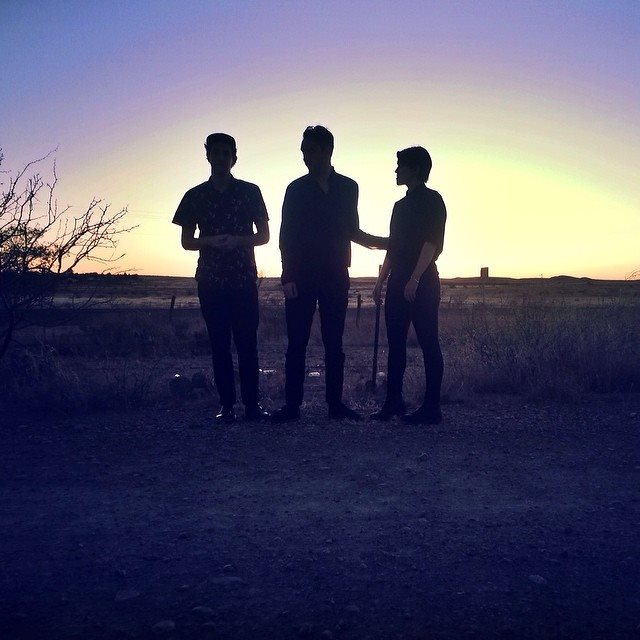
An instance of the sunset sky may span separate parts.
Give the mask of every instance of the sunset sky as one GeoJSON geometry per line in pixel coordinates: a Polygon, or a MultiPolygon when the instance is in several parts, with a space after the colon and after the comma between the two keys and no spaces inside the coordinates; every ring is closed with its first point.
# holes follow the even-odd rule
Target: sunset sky
{"type": "MultiPolygon", "coordinates": [[[[640,265],[640,1],[627,1],[339,1],[87,1],[3,0],[0,4],[0,144],[6,157],[2,169],[15,169],[57,147],[58,199],[78,211],[95,195],[129,211],[128,222],[139,226],[119,243],[126,255],[118,267],[143,274],[193,275],[197,254],[180,249],[179,230],[170,220],[184,191],[209,177],[202,142],[211,131],[230,132],[238,141],[238,162],[233,175],[260,185],[271,219],[272,241],[256,251],[259,270],[268,275],[280,275],[280,260],[277,242],[282,200],[287,183],[306,172],[299,150],[301,132],[307,124],[324,123],[335,135],[334,167],[360,183],[360,225],[367,232],[385,234],[393,203],[404,195],[394,176],[396,150],[419,143],[429,149],[435,163],[428,185],[443,194],[449,213],[444,251],[438,263],[442,277],[478,275],[481,266],[489,266],[491,275],[517,277],[567,275],[622,279],[640,265]]],[[[351,275],[375,275],[384,254],[355,248],[351,275]]]]}

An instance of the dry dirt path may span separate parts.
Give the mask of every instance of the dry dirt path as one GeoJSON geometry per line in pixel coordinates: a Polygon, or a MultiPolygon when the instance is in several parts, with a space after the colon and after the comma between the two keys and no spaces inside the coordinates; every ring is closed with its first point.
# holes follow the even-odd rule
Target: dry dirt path
{"type": "Polygon", "coordinates": [[[3,428],[0,443],[0,638],[314,638],[321,639],[408,638],[640,638],[640,397],[628,400],[592,401],[576,406],[483,396],[470,403],[446,407],[446,422],[434,429],[328,421],[318,412],[299,423],[278,427],[241,423],[225,428],[212,427],[202,405],[189,410],[160,408],[71,419],[31,420],[3,428]]]}

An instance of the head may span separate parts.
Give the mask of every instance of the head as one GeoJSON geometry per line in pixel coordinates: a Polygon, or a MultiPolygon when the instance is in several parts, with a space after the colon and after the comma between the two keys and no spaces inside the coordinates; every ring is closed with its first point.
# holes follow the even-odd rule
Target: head
{"type": "Polygon", "coordinates": [[[329,167],[334,146],[334,137],[328,129],[320,125],[308,126],[303,133],[303,137],[301,147],[304,162],[311,173],[324,169],[329,167]]]}
{"type": "Polygon", "coordinates": [[[222,174],[229,173],[231,169],[235,164],[237,160],[236,140],[230,135],[223,133],[212,133],[206,139],[205,146],[207,159],[211,166],[213,174],[222,174]]]}
{"type": "Polygon", "coordinates": [[[405,149],[397,152],[397,159],[396,180],[399,185],[417,181],[425,183],[428,179],[432,166],[432,160],[427,150],[419,146],[405,149]]]}

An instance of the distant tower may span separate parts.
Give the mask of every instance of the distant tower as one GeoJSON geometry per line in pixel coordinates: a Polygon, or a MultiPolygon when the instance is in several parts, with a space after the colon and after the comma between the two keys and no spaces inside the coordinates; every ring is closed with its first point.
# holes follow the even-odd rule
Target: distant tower
{"type": "Polygon", "coordinates": [[[488,279],[489,277],[489,267],[482,267],[480,271],[480,275],[481,279],[488,279]]]}

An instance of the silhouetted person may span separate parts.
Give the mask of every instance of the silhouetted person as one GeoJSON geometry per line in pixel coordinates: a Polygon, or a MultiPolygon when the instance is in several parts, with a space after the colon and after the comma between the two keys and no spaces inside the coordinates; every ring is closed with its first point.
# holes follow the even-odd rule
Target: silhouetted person
{"type": "Polygon", "coordinates": [[[366,234],[359,229],[358,209],[358,184],[351,179],[335,172],[331,164],[334,141],[333,134],[323,126],[311,126],[304,131],[301,147],[304,162],[310,173],[289,184],[284,198],[280,236],[280,247],[282,259],[282,285],[284,290],[288,344],[285,368],[285,405],[271,416],[276,423],[299,419],[303,394],[306,351],[316,307],[320,314],[322,338],[325,352],[326,397],[329,418],[360,420],[360,415],[342,402],[343,387],[344,357],[342,342],[348,299],[351,250],[349,243],[353,240],[365,246],[382,246],[383,239],[366,234]]]}
{"type": "Polygon", "coordinates": [[[211,166],[211,178],[186,192],[173,218],[173,223],[182,227],[182,248],[200,252],[196,274],[200,304],[211,344],[214,379],[222,406],[215,418],[217,422],[233,422],[236,418],[235,410],[236,394],[232,356],[230,350],[232,334],[237,352],[241,394],[245,409],[245,418],[255,420],[269,417],[259,404],[257,333],[259,319],[256,264],[253,247],[269,242],[268,214],[258,186],[232,177],[231,170],[237,161],[236,142],[232,136],[222,133],[214,133],[207,137],[205,145],[207,159],[211,166]],[[199,230],[199,237],[195,237],[196,226],[199,230]]]}
{"type": "Polygon", "coordinates": [[[388,420],[399,414],[405,422],[417,424],[436,424],[441,423],[440,394],[443,371],[443,360],[438,337],[438,313],[440,298],[440,284],[436,261],[443,248],[446,214],[445,204],[440,194],[426,186],[432,163],[430,155],[423,147],[413,147],[397,152],[396,182],[407,187],[407,195],[394,205],[390,226],[388,250],[372,296],[378,305],[381,301],[384,282],[388,279],[385,303],[385,318],[388,341],[387,397],[380,410],[370,417],[375,420],[388,420]],[[423,404],[414,412],[405,416],[405,405],[402,394],[403,378],[406,366],[406,343],[410,322],[414,325],[418,341],[423,353],[426,382],[423,404]]]}

